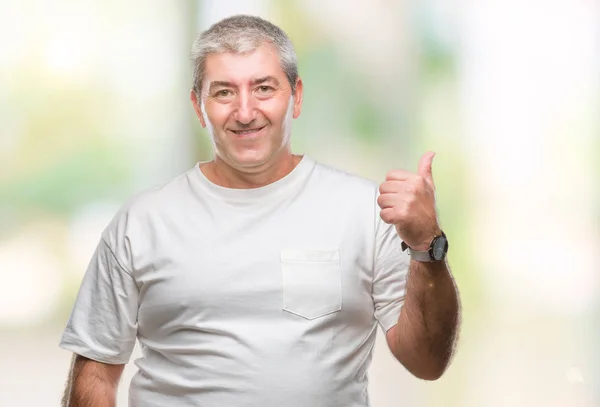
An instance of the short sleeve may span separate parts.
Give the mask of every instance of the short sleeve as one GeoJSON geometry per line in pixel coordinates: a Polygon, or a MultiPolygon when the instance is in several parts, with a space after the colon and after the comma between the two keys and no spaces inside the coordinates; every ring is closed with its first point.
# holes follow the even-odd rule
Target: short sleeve
{"type": "Polygon", "coordinates": [[[401,250],[401,240],[397,233],[395,226],[386,224],[379,215],[379,208],[376,203],[375,226],[375,247],[372,294],[375,310],[375,316],[384,332],[393,327],[397,322],[404,302],[407,278],[410,260],[409,255],[401,250]]]}
{"type": "Polygon", "coordinates": [[[139,290],[131,273],[117,259],[113,251],[102,237],[86,271],[68,322],[59,346],[75,353],[100,362],[112,364],[124,364],[128,362],[134,347],[137,335],[137,318],[139,290]]]}

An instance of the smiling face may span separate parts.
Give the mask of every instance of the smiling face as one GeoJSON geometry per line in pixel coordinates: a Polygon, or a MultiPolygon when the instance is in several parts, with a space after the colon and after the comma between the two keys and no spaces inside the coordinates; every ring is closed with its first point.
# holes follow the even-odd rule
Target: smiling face
{"type": "Polygon", "coordinates": [[[302,82],[298,80],[294,96],[285,73],[282,69],[276,52],[271,46],[263,45],[249,53],[222,53],[209,55],[205,62],[200,104],[194,92],[190,93],[194,107],[202,125],[209,131],[214,145],[216,159],[237,170],[247,172],[269,166],[290,153],[291,120],[300,114],[302,98],[302,82]]]}

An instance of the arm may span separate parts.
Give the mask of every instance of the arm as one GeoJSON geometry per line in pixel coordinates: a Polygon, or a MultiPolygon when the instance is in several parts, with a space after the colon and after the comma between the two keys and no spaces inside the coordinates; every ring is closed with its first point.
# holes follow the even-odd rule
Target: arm
{"type": "Polygon", "coordinates": [[[415,376],[427,380],[436,380],[443,374],[450,362],[456,342],[460,316],[460,308],[458,292],[448,267],[445,261],[424,263],[412,260],[410,264],[405,300],[397,325],[388,330],[386,336],[389,347],[394,356],[415,376]]]}
{"type": "Polygon", "coordinates": [[[63,407],[116,407],[116,395],[119,381],[125,365],[121,364],[115,365],[107,364],[99,362],[74,354],[73,359],[61,405],[63,407]]]}
{"type": "MultiPolygon", "coordinates": [[[[425,263],[411,259],[409,269],[403,307],[397,323],[386,334],[389,347],[393,354],[413,375],[426,380],[435,380],[443,374],[449,364],[457,337],[460,315],[459,297],[455,284],[445,260],[425,263]]],[[[381,211],[380,215],[383,221],[395,226],[398,236],[410,247],[418,251],[428,250],[432,237],[441,235],[435,204],[435,187],[431,169],[434,153],[427,153],[420,159],[418,173],[396,170],[388,172],[386,180],[380,187],[378,201],[381,211]]]]}
{"type": "Polygon", "coordinates": [[[61,339],[60,347],[74,354],[62,403],[62,407],[114,407],[117,386],[125,364],[127,363],[135,345],[137,333],[137,319],[139,292],[136,282],[131,272],[122,265],[129,265],[127,258],[119,262],[115,253],[103,237],[96,248],[82,282],[70,317],[61,339]]]}

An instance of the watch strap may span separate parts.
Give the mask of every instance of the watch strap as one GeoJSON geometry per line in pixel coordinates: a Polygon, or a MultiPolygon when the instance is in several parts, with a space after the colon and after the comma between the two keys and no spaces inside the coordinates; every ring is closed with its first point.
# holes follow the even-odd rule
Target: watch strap
{"type": "Polygon", "coordinates": [[[431,262],[435,260],[430,256],[430,255],[428,251],[416,251],[409,248],[409,252],[411,257],[415,260],[422,262],[431,262]]]}
{"type": "MultiPolygon", "coordinates": [[[[432,262],[437,260],[431,256],[431,252],[433,248],[434,243],[438,237],[442,237],[446,238],[446,234],[442,231],[440,236],[435,236],[432,241],[429,250],[425,251],[420,251],[414,250],[407,245],[403,240],[401,246],[403,251],[409,250],[409,254],[414,260],[422,262],[432,262]]],[[[444,256],[445,259],[445,253],[444,256]]]]}

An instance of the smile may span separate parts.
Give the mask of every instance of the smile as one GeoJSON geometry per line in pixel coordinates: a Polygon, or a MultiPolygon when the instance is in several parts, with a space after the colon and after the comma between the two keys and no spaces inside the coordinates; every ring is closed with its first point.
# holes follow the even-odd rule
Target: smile
{"type": "Polygon", "coordinates": [[[230,130],[234,133],[239,136],[250,136],[255,135],[265,128],[266,126],[266,125],[258,128],[243,130],[230,130]]]}

